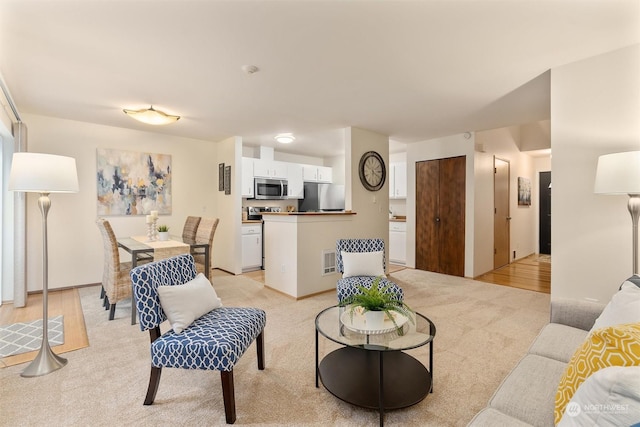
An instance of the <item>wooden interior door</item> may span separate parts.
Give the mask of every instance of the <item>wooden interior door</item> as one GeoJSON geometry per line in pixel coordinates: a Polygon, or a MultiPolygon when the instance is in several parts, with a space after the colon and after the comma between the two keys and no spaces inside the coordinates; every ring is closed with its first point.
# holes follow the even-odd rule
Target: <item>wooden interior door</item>
{"type": "Polygon", "coordinates": [[[439,264],[439,272],[446,274],[464,277],[465,229],[465,196],[466,174],[466,157],[459,157],[440,159],[440,184],[439,209],[440,215],[439,246],[440,255],[439,264]]]}
{"type": "Polygon", "coordinates": [[[438,223],[439,219],[438,200],[440,195],[439,188],[439,163],[436,159],[432,161],[422,161],[416,163],[416,268],[428,271],[438,271],[439,267],[438,232],[438,223]]]}
{"type": "Polygon", "coordinates": [[[426,161],[416,163],[416,268],[424,270],[459,276],[464,276],[465,197],[466,175],[466,157],[459,157],[426,161]]]}
{"type": "Polygon", "coordinates": [[[509,197],[509,162],[494,157],[494,269],[497,269],[508,264],[510,260],[509,256],[510,246],[510,230],[509,197]]]}

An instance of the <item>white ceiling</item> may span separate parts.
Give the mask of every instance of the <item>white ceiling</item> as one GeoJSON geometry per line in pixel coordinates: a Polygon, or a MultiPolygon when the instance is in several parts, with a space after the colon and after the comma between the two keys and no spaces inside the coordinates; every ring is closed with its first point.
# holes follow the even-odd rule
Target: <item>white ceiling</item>
{"type": "Polygon", "coordinates": [[[293,132],[298,141],[277,150],[317,156],[341,153],[341,129],[352,126],[373,130],[405,143],[468,131],[487,129],[550,118],[549,69],[640,42],[640,0],[370,1],[286,1],[86,0],[66,1],[0,0],[0,71],[21,113],[30,113],[213,141],[238,134],[246,143],[270,145],[276,133],[293,132]],[[122,114],[122,108],[135,109],[149,106],[183,116],[176,124],[151,129],[122,114]],[[247,64],[255,65],[261,70],[249,76],[240,69],[247,64]]]}

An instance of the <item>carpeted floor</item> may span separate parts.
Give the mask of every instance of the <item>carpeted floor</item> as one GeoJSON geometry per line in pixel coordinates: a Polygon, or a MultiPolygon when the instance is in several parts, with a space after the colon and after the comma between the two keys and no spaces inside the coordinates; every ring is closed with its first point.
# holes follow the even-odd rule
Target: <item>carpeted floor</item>
{"type": "MultiPolygon", "coordinates": [[[[2,425],[53,426],[92,426],[225,425],[219,372],[164,369],[154,406],[142,406],[149,379],[149,335],[129,323],[129,304],[119,304],[114,321],[109,322],[97,297],[99,288],[83,288],[80,293],[91,347],[64,354],[70,362],[63,369],[43,377],[23,378],[18,375],[25,367],[21,365],[0,370],[2,425]]],[[[407,303],[431,319],[438,329],[434,344],[434,393],[413,407],[388,412],[384,421],[387,426],[464,426],[487,402],[504,377],[521,357],[549,317],[549,295],[415,270],[405,269],[390,276],[404,288],[407,303]]],[[[378,425],[378,412],[352,406],[335,398],[322,387],[314,388],[314,318],[320,310],[335,303],[335,292],[330,292],[297,302],[265,288],[259,283],[242,276],[213,277],[216,290],[226,306],[257,306],[267,311],[267,325],[265,333],[266,371],[257,371],[255,343],[241,359],[234,372],[238,425],[291,426],[353,426],[378,425]]],[[[428,347],[409,352],[427,365],[428,347]]],[[[321,356],[336,348],[334,344],[321,339],[321,356]]]]}

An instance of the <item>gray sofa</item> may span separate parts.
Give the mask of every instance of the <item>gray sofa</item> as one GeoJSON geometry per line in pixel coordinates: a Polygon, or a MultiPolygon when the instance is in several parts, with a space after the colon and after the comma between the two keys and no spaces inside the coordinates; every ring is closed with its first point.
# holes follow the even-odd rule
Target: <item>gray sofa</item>
{"type": "Polygon", "coordinates": [[[472,419],[468,426],[481,427],[554,426],[555,395],[561,378],[567,365],[575,351],[585,340],[589,331],[604,308],[601,304],[571,300],[552,300],[551,305],[551,316],[550,323],[544,327],[534,341],[526,354],[504,380],[485,408],[472,419]]]}

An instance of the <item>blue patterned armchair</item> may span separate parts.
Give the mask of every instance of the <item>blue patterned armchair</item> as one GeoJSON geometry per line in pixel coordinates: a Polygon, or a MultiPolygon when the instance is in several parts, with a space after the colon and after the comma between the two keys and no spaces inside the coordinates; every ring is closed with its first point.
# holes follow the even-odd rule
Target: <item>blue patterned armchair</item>
{"type": "Polygon", "coordinates": [[[161,335],[160,324],[168,318],[161,307],[157,287],[162,286],[179,286],[193,279],[197,275],[193,255],[185,254],[137,267],[131,271],[134,300],[139,313],[141,331],[149,330],[151,339],[151,372],[149,385],[144,404],[149,406],[154,402],[163,367],[190,369],[216,370],[221,372],[222,387],[225,410],[226,422],[232,425],[236,419],[233,374],[234,366],[254,340],[256,341],[258,370],[264,370],[264,344],[263,333],[266,322],[266,315],[263,310],[255,308],[242,308],[220,307],[212,310],[195,321],[179,334],[170,330],[161,335]]]}
{"type": "MultiPolygon", "coordinates": [[[[345,270],[342,252],[362,253],[367,252],[382,252],[382,267],[381,271],[384,271],[386,267],[384,252],[385,248],[383,239],[339,239],[336,244],[336,252],[337,268],[340,273],[344,273],[345,270]]],[[[370,289],[376,276],[360,275],[344,278],[340,278],[336,284],[338,301],[340,304],[345,299],[359,292],[356,286],[361,285],[370,289]]],[[[385,278],[380,279],[379,287],[391,285],[387,292],[393,292],[401,301],[403,298],[403,293],[402,289],[392,282],[385,278]]]]}

